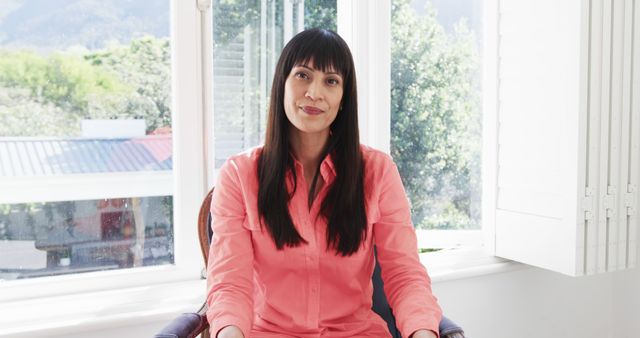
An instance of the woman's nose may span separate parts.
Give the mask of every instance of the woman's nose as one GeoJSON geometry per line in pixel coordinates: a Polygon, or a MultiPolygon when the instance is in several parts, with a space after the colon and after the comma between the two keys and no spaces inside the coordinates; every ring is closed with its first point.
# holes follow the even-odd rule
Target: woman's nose
{"type": "Polygon", "coordinates": [[[312,81],[309,85],[306,92],[305,96],[310,99],[315,101],[322,98],[322,88],[321,84],[316,81],[312,81]]]}

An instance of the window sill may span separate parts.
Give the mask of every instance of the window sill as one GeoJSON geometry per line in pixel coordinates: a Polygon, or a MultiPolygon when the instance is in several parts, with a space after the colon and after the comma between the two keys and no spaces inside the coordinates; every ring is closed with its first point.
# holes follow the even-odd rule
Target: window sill
{"type": "Polygon", "coordinates": [[[142,324],[155,321],[169,321],[180,313],[196,311],[205,299],[205,280],[200,280],[161,284],[148,286],[53,297],[10,302],[3,304],[4,312],[0,319],[0,337],[27,337],[56,335],[63,336],[67,334],[100,330],[108,328],[142,324]]]}
{"type": "Polygon", "coordinates": [[[444,249],[434,252],[420,254],[420,259],[422,263],[428,270],[433,284],[438,283],[456,280],[483,276],[489,274],[509,272],[527,268],[528,266],[520,263],[486,254],[481,247],[465,247],[461,248],[444,249]]]}

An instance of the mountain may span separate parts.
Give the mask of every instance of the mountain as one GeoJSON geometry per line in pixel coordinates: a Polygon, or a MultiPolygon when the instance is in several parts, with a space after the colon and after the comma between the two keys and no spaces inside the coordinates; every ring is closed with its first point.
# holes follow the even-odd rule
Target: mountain
{"type": "Polygon", "coordinates": [[[103,48],[109,43],[115,41],[126,43],[134,38],[149,34],[158,37],[168,37],[170,30],[170,0],[5,0],[0,0],[0,48],[23,48],[34,49],[45,52],[58,49],[66,49],[73,46],[81,46],[91,50],[103,48]]]}

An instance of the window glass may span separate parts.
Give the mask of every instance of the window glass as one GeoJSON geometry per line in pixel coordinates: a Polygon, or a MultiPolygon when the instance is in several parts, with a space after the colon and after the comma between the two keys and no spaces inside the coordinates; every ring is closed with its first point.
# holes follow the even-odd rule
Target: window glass
{"type": "Polygon", "coordinates": [[[169,1],[116,0],[108,1],[64,0],[60,1],[5,0],[0,2],[0,279],[15,279],[173,263],[172,173],[170,25],[169,1]],[[29,199],[15,196],[24,196],[14,192],[32,189],[29,199]],[[81,182],[106,182],[102,185],[86,186],[81,182]]]}
{"type": "Polygon", "coordinates": [[[262,143],[266,122],[266,116],[274,69],[281,50],[289,39],[298,32],[308,28],[324,28],[336,31],[336,0],[245,0],[233,1],[213,0],[213,70],[214,122],[216,168],[220,167],[229,156],[262,143]]]}
{"type": "Polygon", "coordinates": [[[479,229],[480,222],[481,90],[480,86],[481,26],[482,2],[473,0],[393,0],[392,5],[391,46],[391,153],[397,164],[411,202],[413,224],[420,229],[479,229]]]}
{"type": "Polygon", "coordinates": [[[171,195],[161,197],[137,197],[104,199],[98,200],[8,204],[1,205],[0,216],[0,263],[2,279],[28,278],[102,270],[173,263],[173,245],[171,205],[172,201],[171,195]]]}

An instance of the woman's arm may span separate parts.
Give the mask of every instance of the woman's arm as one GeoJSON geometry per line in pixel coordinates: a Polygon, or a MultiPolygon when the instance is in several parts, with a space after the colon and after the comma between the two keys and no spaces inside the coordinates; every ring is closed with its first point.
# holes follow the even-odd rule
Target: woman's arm
{"type": "Polygon", "coordinates": [[[207,316],[212,334],[218,332],[225,337],[241,337],[242,333],[246,336],[251,331],[253,316],[253,250],[250,230],[244,227],[246,215],[245,204],[240,182],[240,176],[238,168],[233,161],[229,159],[220,170],[218,181],[213,193],[211,209],[213,234],[210,247],[207,271],[207,285],[208,289],[207,298],[208,307],[207,316]],[[233,326],[240,331],[240,336],[234,335],[233,326]],[[220,330],[225,327],[230,328],[220,330]]]}
{"type": "Polygon", "coordinates": [[[381,267],[385,293],[393,310],[399,330],[405,334],[414,333],[414,337],[420,337],[424,334],[420,330],[433,334],[438,332],[438,328],[441,317],[441,310],[431,290],[431,282],[426,270],[419,260],[416,235],[411,220],[409,203],[397,168],[389,156],[385,155],[378,168],[378,206],[380,218],[373,226],[373,234],[376,247],[378,261],[381,267]]]}

